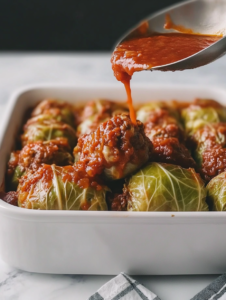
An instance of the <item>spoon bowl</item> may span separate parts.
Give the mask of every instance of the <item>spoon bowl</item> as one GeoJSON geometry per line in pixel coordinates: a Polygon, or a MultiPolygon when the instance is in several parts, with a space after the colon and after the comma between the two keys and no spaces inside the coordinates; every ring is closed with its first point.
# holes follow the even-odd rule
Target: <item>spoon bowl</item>
{"type": "Polygon", "coordinates": [[[187,1],[170,7],[154,14],[150,16],[133,28],[122,38],[118,44],[124,40],[128,39],[136,34],[142,24],[146,24],[148,32],[154,32],[166,34],[167,33],[172,33],[179,32],[172,29],[165,29],[164,27],[166,19],[166,15],[169,15],[174,24],[182,26],[185,28],[189,28],[194,34],[209,35],[220,35],[223,37],[208,47],[184,59],[165,65],[157,66],[150,69],[151,70],[172,71],[196,68],[207,64],[223,56],[226,52],[226,0],[193,0],[191,1],[187,1]]]}

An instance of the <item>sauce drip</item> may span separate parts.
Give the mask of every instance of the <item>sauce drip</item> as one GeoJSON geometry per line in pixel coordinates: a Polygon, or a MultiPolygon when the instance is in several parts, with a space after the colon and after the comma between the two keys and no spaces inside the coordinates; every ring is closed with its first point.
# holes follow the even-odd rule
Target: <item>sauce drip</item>
{"type": "Polygon", "coordinates": [[[115,77],[124,84],[127,94],[127,102],[129,105],[130,113],[130,117],[133,123],[136,124],[136,118],[133,106],[130,85],[130,81],[133,73],[137,71],[148,70],[154,67],[165,65],[184,59],[206,48],[219,40],[223,36],[210,35],[191,34],[191,31],[179,25],[177,26],[173,24],[173,23],[169,16],[166,23],[166,28],[172,28],[176,29],[175,26],[182,31],[186,31],[188,33],[177,33],[159,34],[157,33],[149,35],[135,37],[122,41],[115,49],[111,58],[112,67],[115,77]]]}
{"type": "Polygon", "coordinates": [[[136,115],[133,105],[131,91],[130,83],[130,79],[128,80],[126,82],[126,80],[122,83],[124,84],[127,95],[127,101],[129,109],[130,114],[130,118],[133,124],[136,124],[136,115]]]}

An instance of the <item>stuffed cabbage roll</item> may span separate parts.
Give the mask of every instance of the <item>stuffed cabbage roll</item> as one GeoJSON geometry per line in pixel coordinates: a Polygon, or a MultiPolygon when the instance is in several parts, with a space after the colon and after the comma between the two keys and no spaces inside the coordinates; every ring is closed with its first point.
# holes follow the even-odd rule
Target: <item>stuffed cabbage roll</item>
{"type": "Polygon", "coordinates": [[[191,137],[191,148],[193,148],[193,155],[197,163],[199,170],[203,177],[207,182],[217,175],[225,171],[226,171],[226,123],[216,123],[207,125],[206,125],[200,129],[195,132],[191,137]]]}
{"type": "Polygon", "coordinates": [[[9,185],[8,190],[16,191],[19,182],[19,178],[29,169],[35,171],[43,164],[55,164],[59,166],[69,165],[73,165],[73,158],[70,153],[71,149],[66,138],[58,138],[58,139],[47,141],[39,141],[32,143],[27,144],[21,151],[15,151],[11,153],[11,157],[8,163],[7,178],[9,185]]]}
{"type": "Polygon", "coordinates": [[[163,162],[175,164],[187,168],[191,167],[195,168],[196,164],[189,151],[185,145],[185,136],[184,131],[181,124],[180,125],[179,116],[177,110],[172,108],[161,102],[156,103],[154,102],[140,108],[137,113],[137,117],[144,122],[145,129],[145,133],[150,140],[152,141],[154,149],[153,157],[153,161],[159,162],[163,162]]]}
{"type": "Polygon", "coordinates": [[[72,149],[75,146],[76,142],[76,133],[74,129],[69,125],[50,118],[50,119],[45,117],[43,114],[41,118],[39,115],[38,119],[35,117],[31,119],[28,120],[24,127],[24,132],[21,137],[22,146],[24,146],[29,143],[31,142],[40,141],[47,141],[61,137],[65,138],[69,141],[68,142],[72,149]]]}
{"type": "Polygon", "coordinates": [[[194,159],[192,157],[190,152],[183,143],[179,142],[180,141],[176,138],[171,137],[167,138],[161,137],[159,138],[152,138],[151,142],[152,141],[154,149],[153,157],[153,161],[167,163],[178,165],[184,168],[196,168],[196,163],[194,159]]]}
{"type": "Polygon", "coordinates": [[[141,121],[143,123],[153,124],[153,126],[159,125],[170,124],[176,124],[181,121],[180,120],[179,112],[177,110],[175,106],[171,105],[170,104],[162,101],[154,102],[155,101],[148,103],[147,104],[140,107],[137,112],[137,119],[141,121]]]}
{"type": "Polygon", "coordinates": [[[101,99],[97,99],[97,100],[87,103],[85,107],[84,108],[81,118],[82,122],[79,125],[77,129],[77,136],[79,136],[83,134],[87,134],[97,129],[100,124],[108,120],[112,117],[118,114],[124,113],[129,111],[128,110],[124,104],[107,100],[101,99]]]}
{"type": "Polygon", "coordinates": [[[202,127],[211,123],[224,122],[226,122],[226,108],[219,103],[213,100],[203,99],[197,99],[185,109],[182,110],[182,117],[187,133],[191,134],[202,127]]]}
{"type": "Polygon", "coordinates": [[[170,164],[158,163],[150,163],[130,178],[124,189],[124,194],[127,195],[128,203],[128,210],[133,211],[205,211],[209,209],[206,203],[206,192],[204,183],[200,177],[195,171],[194,169],[183,169],[182,167],[170,164]]]}
{"type": "Polygon", "coordinates": [[[143,124],[139,121],[134,125],[128,115],[121,114],[113,117],[109,120],[103,123],[94,132],[82,136],[78,139],[78,143],[74,150],[74,154],[76,162],[76,168],[81,172],[85,172],[89,177],[93,177],[97,174],[104,174],[105,178],[113,180],[122,178],[132,173],[137,170],[149,160],[152,149],[152,145],[149,139],[145,136],[143,124]]]}
{"type": "Polygon", "coordinates": [[[17,151],[13,151],[11,152],[7,167],[6,178],[6,189],[9,191],[16,191],[19,181],[18,181],[21,176],[23,175],[24,171],[23,169],[18,166],[19,162],[20,152],[22,151],[18,150],[17,151]]]}
{"type": "Polygon", "coordinates": [[[76,124],[75,116],[73,112],[75,110],[72,105],[66,102],[61,101],[52,99],[46,99],[42,101],[33,109],[32,113],[32,117],[38,116],[43,114],[52,115],[54,119],[58,120],[58,121],[66,123],[74,127],[76,124]]]}
{"type": "Polygon", "coordinates": [[[212,179],[211,180],[206,187],[207,191],[207,196],[208,202],[210,206],[210,209],[216,211],[226,211],[226,172],[224,172],[220,174],[212,179]]]}
{"type": "Polygon", "coordinates": [[[105,198],[107,189],[104,187],[98,191],[94,187],[89,187],[85,189],[80,188],[77,184],[78,174],[73,166],[59,167],[55,165],[44,165],[34,173],[29,172],[20,179],[20,183],[18,187],[18,205],[23,208],[31,209],[50,210],[107,210],[107,206],[105,198]]]}
{"type": "Polygon", "coordinates": [[[71,154],[70,155],[71,150],[70,146],[66,138],[57,138],[57,139],[46,141],[39,141],[27,144],[21,151],[19,157],[19,164],[25,168],[31,168],[35,170],[42,164],[55,164],[59,166],[72,165],[73,163],[73,158],[71,154]]]}

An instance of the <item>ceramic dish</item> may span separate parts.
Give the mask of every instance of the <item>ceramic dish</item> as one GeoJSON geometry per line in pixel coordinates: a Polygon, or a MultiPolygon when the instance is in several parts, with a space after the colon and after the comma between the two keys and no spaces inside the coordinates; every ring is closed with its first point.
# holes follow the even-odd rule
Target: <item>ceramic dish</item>
{"type": "MultiPolygon", "coordinates": [[[[159,275],[168,274],[205,274],[223,273],[226,268],[226,240],[224,236],[226,229],[226,214],[222,212],[142,212],[54,211],[41,211],[24,209],[10,205],[0,199],[0,256],[7,263],[20,269],[33,272],[67,274],[117,274],[122,271],[132,274],[140,274],[144,275],[153,274],[159,275]]],[[[22,116],[27,108],[34,105],[40,100],[47,97],[56,98],[79,103],[97,98],[105,98],[122,101],[125,97],[123,88],[119,84],[112,86],[43,86],[26,88],[14,93],[3,115],[0,131],[0,182],[4,181],[5,168],[10,152],[13,148],[15,137],[22,122],[22,116]]],[[[147,85],[133,87],[134,103],[141,103],[150,100],[173,100],[190,101],[197,97],[206,98],[212,98],[226,105],[226,91],[212,88],[189,86],[156,86],[147,85]]]]}

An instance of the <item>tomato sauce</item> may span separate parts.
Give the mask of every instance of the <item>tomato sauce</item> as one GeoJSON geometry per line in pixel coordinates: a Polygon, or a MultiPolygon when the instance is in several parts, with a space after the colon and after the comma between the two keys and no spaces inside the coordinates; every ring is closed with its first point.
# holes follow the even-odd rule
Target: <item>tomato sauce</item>
{"type": "Polygon", "coordinates": [[[127,101],[129,109],[130,115],[131,120],[133,124],[136,124],[136,114],[133,106],[131,90],[130,83],[130,79],[128,80],[123,81],[127,95],[127,101]]]}
{"type": "MultiPolygon", "coordinates": [[[[74,154],[76,157],[79,153],[79,159],[76,164],[76,169],[83,178],[88,178],[94,181],[95,177],[103,173],[105,169],[110,170],[113,166],[119,175],[120,178],[123,177],[124,172],[128,163],[135,165],[140,165],[144,162],[148,161],[149,156],[152,151],[152,145],[149,139],[144,135],[144,125],[139,121],[137,121],[135,127],[132,123],[130,119],[127,115],[116,115],[109,120],[101,124],[96,131],[84,136],[82,136],[78,139],[78,143],[74,150],[74,154]]],[[[78,185],[83,188],[85,185],[81,186],[81,179],[78,185]]],[[[88,187],[90,185],[88,181],[87,183],[88,187]]]]}
{"type": "Polygon", "coordinates": [[[199,151],[201,158],[201,162],[200,173],[207,183],[213,178],[219,174],[226,171],[226,123],[214,123],[216,124],[207,125],[198,130],[192,137],[190,142],[192,142],[190,146],[199,151]]]}
{"type": "MultiPolygon", "coordinates": [[[[132,104],[132,100],[130,86],[130,81],[133,74],[135,71],[149,70],[155,67],[169,64],[181,60],[194,54],[206,48],[219,40],[223,36],[193,34],[187,29],[179,27],[187,33],[174,33],[162,34],[154,33],[156,34],[138,36],[122,41],[115,49],[111,58],[112,67],[115,77],[125,85],[130,112],[130,116],[133,123],[135,124],[136,120],[135,113],[132,104]]],[[[168,17],[166,24],[166,28],[173,28],[176,27],[168,17]]]]}

